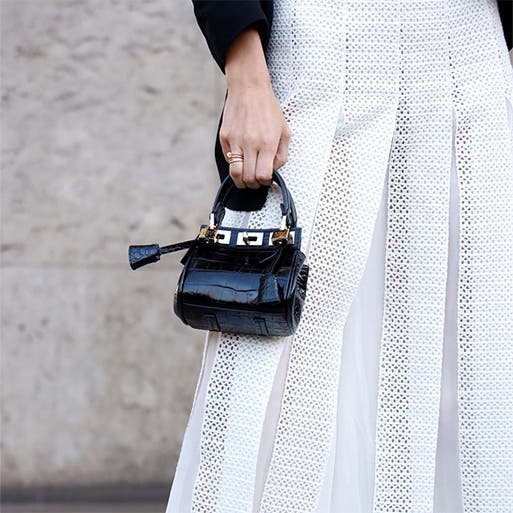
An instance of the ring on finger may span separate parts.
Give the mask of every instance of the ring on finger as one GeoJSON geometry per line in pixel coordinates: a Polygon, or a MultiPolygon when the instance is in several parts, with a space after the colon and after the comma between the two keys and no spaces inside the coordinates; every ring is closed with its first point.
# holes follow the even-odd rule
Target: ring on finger
{"type": "Polygon", "coordinates": [[[234,152],[228,151],[226,154],[228,161],[230,164],[233,160],[234,159],[238,159],[240,160],[235,160],[238,162],[243,160],[245,158],[244,157],[243,153],[234,152]]]}

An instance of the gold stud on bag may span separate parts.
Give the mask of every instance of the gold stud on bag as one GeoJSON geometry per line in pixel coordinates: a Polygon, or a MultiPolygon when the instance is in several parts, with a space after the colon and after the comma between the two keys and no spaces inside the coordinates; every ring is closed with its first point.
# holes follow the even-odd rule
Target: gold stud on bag
{"type": "Polygon", "coordinates": [[[200,330],[227,331],[260,335],[285,336],[293,334],[298,326],[306,295],[306,288],[309,269],[301,249],[301,228],[296,225],[296,212],[293,200],[281,175],[274,169],[273,180],[281,187],[282,199],[282,219],[280,228],[257,229],[222,226],[226,201],[235,186],[229,174],[223,181],[216,195],[208,224],[202,225],[196,238],[162,247],[156,244],[129,247],[129,260],[131,268],[135,269],[159,260],[161,254],[188,249],[180,261],[184,266],[180,275],[174,295],[173,308],[176,315],[187,325],[200,330]]]}

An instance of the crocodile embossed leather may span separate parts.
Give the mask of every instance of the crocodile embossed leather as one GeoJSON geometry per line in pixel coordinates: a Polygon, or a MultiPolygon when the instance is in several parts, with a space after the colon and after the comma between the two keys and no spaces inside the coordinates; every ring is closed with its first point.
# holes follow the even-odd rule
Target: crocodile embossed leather
{"type": "Polygon", "coordinates": [[[161,247],[157,244],[143,245],[133,245],[129,247],[129,263],[133,270],[161,259],[159,255],[188,248],[180,262],[184,265],[174,295],[173,308],[176,315],[186,324],[196,329],[218,331],[225,331],[272,336],[285,336],[293,334],[298,326],[306,295],[306,288],[309,268],[305,261],[305,255],[301,250],[301,228],[296,226],[296,212],[293,200],[280,174],[275,170],[272,177],[280,187],[282,194],[282,222],[280,227],[259,229],[230,227],[221,225],[225,211],[225,203],[235,186],[229,175],[222,183],[214,201],[209,224],[202,224],[197,238],[161,247]]]}

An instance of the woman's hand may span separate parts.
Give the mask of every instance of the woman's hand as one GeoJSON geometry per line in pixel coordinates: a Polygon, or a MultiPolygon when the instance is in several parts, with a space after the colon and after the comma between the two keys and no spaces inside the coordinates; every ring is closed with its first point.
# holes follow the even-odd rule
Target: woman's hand
{"type": "Polygon", "coordinates": [[[229,167],[231,176],[237,188],[249,188],[256,189],[263,185],[272,185],[272,170],[282,166],[287,160],[289,142],[291,134],[279,103],[274,95],[258,31],[250,27],[242,32],[232,43],[227,51],[225,68],[228,90],[219,136],[222,149],[225,156],[228,151],[244,154],[244,162],[233,162],[229,167]]]}

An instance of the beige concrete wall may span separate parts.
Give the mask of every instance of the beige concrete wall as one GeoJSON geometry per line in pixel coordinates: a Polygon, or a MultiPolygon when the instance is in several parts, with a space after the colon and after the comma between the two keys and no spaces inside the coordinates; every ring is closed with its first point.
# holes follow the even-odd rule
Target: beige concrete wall
{"type": "Polygon", "coordinates": [[[213,155],[213,143],[224,94],[224,78],[212,59],[194,19],[191,0],[2,0],[2,358],[2,486],[13,487],[170,483],[193,396],[205,333],[186,327],[172,314],[172,295],[181,266],[179,253],[165,257],[152,267],[132,272],[127,263],[127,246],[132,243],[168,243],[194,237],[200,223],[206,222],[218,181],[213,155]]]}

